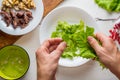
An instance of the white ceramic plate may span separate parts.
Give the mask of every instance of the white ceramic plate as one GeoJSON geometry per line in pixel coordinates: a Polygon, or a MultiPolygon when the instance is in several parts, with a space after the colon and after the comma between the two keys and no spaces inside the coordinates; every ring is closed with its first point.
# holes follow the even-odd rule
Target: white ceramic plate
{"type": "MultiPolygon", "coordinates": [[[[56,26],[58,21],[60,20],[62,21],[66,21],[71,24],[77,23],[75,24],[77,24],[81,21],[79,20],[83,20],[85,23],[87,25],[95,28],[95,32],[100,29],[97,29],[97,25],[96,22],[88,13],[81,9],[77,7],[71,6],[63,6],[65,7],[61,7],[57,8],[52,11],[44,18],[40,28],[40,43],[43,43],[43,41],[49,38],[50,38],[52,32],[55,31],[56,26]]],[[[76,57],[78,58],[75,58],[72,60],[60,58],[59,63],[59,65],[67,67],[74,67],[79,66],[89,61],[88,59],[84,59],[80,57],[76,57]]]]}
{"type": "MultiPolygon", "coordinates": [[[[36,5],[36,9],[35,10],[31,10],[33,15],[33,19],[29,22],[28,27],[27,25],[24,29],[18,28],[15,29],[11,26],[13,25],[11,25],[7,27],[6,23],[2,20],[1,19],[3,17],[0,16],[0,30],[1,30],[6,33],[12,35],[23,35],[33,30],[33,28],[34,30],[36,26],[37,28],[37,26],[40,22],[42,18],[43,14],[43,11],[44,9],[42,0],[34,0],[34,1],[36,5]]],[[[0,0],[0,7],[2,5],[2,1],[4,0],[0,0]]]]}

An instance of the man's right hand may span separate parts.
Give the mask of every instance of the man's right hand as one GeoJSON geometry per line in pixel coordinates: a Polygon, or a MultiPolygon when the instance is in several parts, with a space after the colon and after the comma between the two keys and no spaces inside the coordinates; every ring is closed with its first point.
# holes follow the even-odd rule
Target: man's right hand
{"type": "Polygon", "coordinates": [[[105,66],[109,68],[112,73],[114,73],[120,80],[120,52],[117,47],[114,41],[110,38],[106,36],[101,33],[97,33],[96,36],[96,38],[103,44],[101,45],[99,44],[96,39],[90,36],[88,37],[88,41],[90,44],[94,49],[100,60],[105,66]]]}

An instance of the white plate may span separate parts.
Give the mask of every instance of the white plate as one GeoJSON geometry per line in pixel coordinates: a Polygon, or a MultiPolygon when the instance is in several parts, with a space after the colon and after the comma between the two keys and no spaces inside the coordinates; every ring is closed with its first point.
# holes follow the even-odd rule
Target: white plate
{"type": "MultiPolygon", "coordinates": [[[[18,28],[15,29],[11,26],[13,25],[11,25],[7,27],[7,26],[3,20],[1,20],[2,17],[0,16],[0,30],[1,30],[6,33],[12,35],[22,35],[27,33],[33,30],[33,28],[34,30],[36,26],[37,28],[37,26],[40,22],[42,18],[43,14],[43,11],[44,9],[42,0],[34,0],[34,1],[36,5],[36,9],[34,10],[32,10],[33,18],[29,23],[28,26],[27,25],[24,29],[18,28]]],[[[2,1],[4,0],[0,0],[0,7],[2,5],[2,1]]]]}
{"type": "MultiPolygon", "coordinates": [[[[63,6],[65,7],[60,7],[55,9],[51,12],[44,18],[40,28],[40,43],[43,43],[43,41],[49,38],[50,38],[52,32],[55,31],[56,26],[58,21],[60,20],[61,21],[66,21],[71,24],[75,24],[74,23],[78,24],[80,21],[81,20],[83,20],[85,23],[87,25],[95,28],[95,32],[100,29],[97,29],[97,25],[96,22],[88,13],[81,9],[77,7],[71,6],[65,6],[67,7],[63,6]]],[[[80,57],[76,57],[78,58],[75,58],[72,60],[60,58],[59,63],[59,65],[67,67],[74,67],[79,66],[89,61],[88,59],[84,59],[80,57]]]]}

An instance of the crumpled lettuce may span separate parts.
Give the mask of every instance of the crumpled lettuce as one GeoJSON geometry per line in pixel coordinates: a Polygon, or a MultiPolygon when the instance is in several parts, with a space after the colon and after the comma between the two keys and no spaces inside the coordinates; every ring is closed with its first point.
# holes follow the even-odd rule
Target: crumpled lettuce
{"type": "Polygon", "coordinates": [[[95,0],[96,3],[101,7],[110,12],[114,12],[112,11],[116,12],[119,12],[120,10],[120,0],[95,0]]]}
{"type": "Polygon", "coordinates": [[[90,27],[85,25],[83,21],[82,22],[81,20],[79,24],[68,24],[67,22],[63,21],[59,21],[57,27],[56,26],[56,31],[52,32],[52,33],[51,37],[53,38],[58,37],[62,38],[67,44],[67,47],[61,57],[66,58],[73,59],[75,57],[81,57],[89,59],[93,59],[99,61],[98,57],[95,52],[94,50],[89,44],[87,40],[87,37],[90,36],[94,36],[94,28],[90,27]]]}

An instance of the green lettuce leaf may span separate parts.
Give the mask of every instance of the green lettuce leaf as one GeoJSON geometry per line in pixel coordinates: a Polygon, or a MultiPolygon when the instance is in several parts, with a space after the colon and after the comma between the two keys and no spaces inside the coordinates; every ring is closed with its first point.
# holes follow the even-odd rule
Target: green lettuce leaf
{"type": "MultiPolygon", "coordinates": [[[[61,57],[66,58],[73,59],[75,57],[81,57],[89,59],[93,59],[99,62],[100,62],[99,59],[94,50],[89,44],[87,40],[88,35],[89,36],[93,36],[94,38],[94,28],[90,27],[85,25],[83,21],[81,20],[79,24],[68,24],[67,22],[63,21],[59,21],[57,27],[56,26],[56,31],[52,32],[52,33],[51,37],[53,38],[58,37],[62,38],[67,44],[67,47],[63,53],[61,57]]],[[[100,63],[100,65],[104,65],[102,64],[100,63]]]]}
{"type": "Polygon", "coordinates": [[[103,8],[109,12],[120,12],[120,0],[95,0],[95,1],[98,5],[99,6],[103,8]]]}

